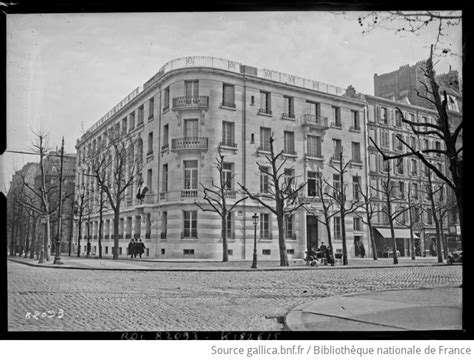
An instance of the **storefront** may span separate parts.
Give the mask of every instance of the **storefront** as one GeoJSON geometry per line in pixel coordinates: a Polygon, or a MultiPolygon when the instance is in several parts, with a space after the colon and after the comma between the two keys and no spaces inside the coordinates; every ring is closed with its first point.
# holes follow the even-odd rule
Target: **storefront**
{"type": "MultiPolygon", "coordinates": [[[[390,228],[375,228],[376,231],[374,233],[375,237],[375,241],[377,249],[377,253],[378,257],[390,257],[393,255],[392,238],[391,232],[390,228]]],[[[410,234],[410,230],[405,228],[403,229],[397,228],[394,229],[397,252],[398,256],[411,256],[410,234]]],[[[413,232],[413,238],[415,242],[420,238],[413,232]]]]}

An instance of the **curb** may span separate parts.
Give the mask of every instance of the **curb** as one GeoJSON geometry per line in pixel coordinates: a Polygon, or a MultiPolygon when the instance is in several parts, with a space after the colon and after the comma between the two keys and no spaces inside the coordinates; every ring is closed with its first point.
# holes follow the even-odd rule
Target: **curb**
{"type": "MultiPolygon", "coordinates": [[[[440,286],[425,287],[409,288],[396,288],[381,290],[370,291],[350,293],[342,295],[338,295],[320,298],[297,306],[290,310],[286,315],[284,321],[285,327],[290,331],[315,331],[313,330],[309,330],[303,326],[302,317],[304,312],[307,307],[311,305],[320,300],[331,298],[336,302],[338,298],[351,297],[372,293],[388,292],[397,291],[418,291],[445,288],[447,289],[455,287],[451,285],[442,285],[440,286]]],[[[359,321],[353,319],[347,318],[347,321],[359,321]]]]}
{"type": "Polygon", "coordinates": [[[89,267],[71,266],[34,264],[15,259],[8,258],[9,261],[33,267],[74,270],[91,270],[114,271],[122,271],[163,272],[247,272],[270,271],[305,271],[342,270],[365,269],[401,268],[422,267],[451,266],[462,265],[460,264],[456,264],[450,265],[442,263],[413,265],[402,265],[398,264],[394,265],[358,266],[321,267],[312,267],[308,266],[302,267],[294,267],[260,268],[255,269],[247,268],[196,268],[146,268],[142,269],[134,268],[107,268],[89,267]]]}

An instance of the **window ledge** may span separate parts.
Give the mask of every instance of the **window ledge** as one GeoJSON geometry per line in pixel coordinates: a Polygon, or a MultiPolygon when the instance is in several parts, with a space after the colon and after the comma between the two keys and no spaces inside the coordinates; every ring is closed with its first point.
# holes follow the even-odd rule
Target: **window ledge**
{"type": "Polygon", "coordinates": [[[342,124],[340,125],[331,124],[331,126],[329,127],[336,129],[342,130],[342,124]]]}
{"type": "Polygon", "coordinates": [[[269,115],[269,113],[261,112],[260,111],[256,113],[259,115],[268,117],[272,117],[274,116],[270,113],[269,115]]]}
{"type": "Polygon", "coordinates": [[[163,108],[163,109],[162,113],[165,114],[169,112],[170,110],[169,106],[168,108],[163,108]]]}
{"type": "Polygon", "coordinates": [[[281,119],[283,120],[292,121],[296,121],[296,117],[294,117],[282,116],[281,119]]]}
{"type": "Polygon", "coordinates": [[[352,132],[359,133],[361,132],[361,128],[358,128],[350,127],[349,131],[352,132]]]}
{"type": "Polygon", "coordinates": [[[267,243],[269,243],[273,241],[272,239],[262,238],[258,239],[258,242],[267,243]]]}
{"type": "Polygon", "coordinates": [[[235,106],[233,107],[221,104],[220,107],[222,109],[226,110],[235,111],[237,110],[235,106]]]}

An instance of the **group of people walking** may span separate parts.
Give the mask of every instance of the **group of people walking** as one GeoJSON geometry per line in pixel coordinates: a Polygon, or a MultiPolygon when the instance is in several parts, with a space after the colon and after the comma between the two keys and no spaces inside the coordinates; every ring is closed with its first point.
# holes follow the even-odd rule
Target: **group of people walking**
{"type": "Polygon", "coordinates": [[[138,254],[140,258],[141,258],[145,251],[145,246],[141,239],[131,239],[131,240],[128,246],[128,255],[132,256],[130,257],[132,258],[136,258],[138,254]]]}

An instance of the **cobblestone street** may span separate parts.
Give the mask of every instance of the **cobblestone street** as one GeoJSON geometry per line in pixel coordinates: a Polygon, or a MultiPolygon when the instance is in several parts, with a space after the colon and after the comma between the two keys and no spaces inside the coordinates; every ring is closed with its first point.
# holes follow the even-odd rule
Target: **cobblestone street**
{"type": "Polygon", "coordinates": [[[331,269],[316,271],[296,271],[222,272],[218,271],[186,272],[159,271],[155,272],[57,269],[32,267],[8,261],[8,317],[9,331],[282,331],[284,326],[275,319],[284,316],[294,307],[321,297],[380,290],[448,286],[459,286],[462,281],[462,266],[405,267],[345,269],[331,269]],[[27,313],[61,311],[63,316],[28,318],[27,313]]]}

